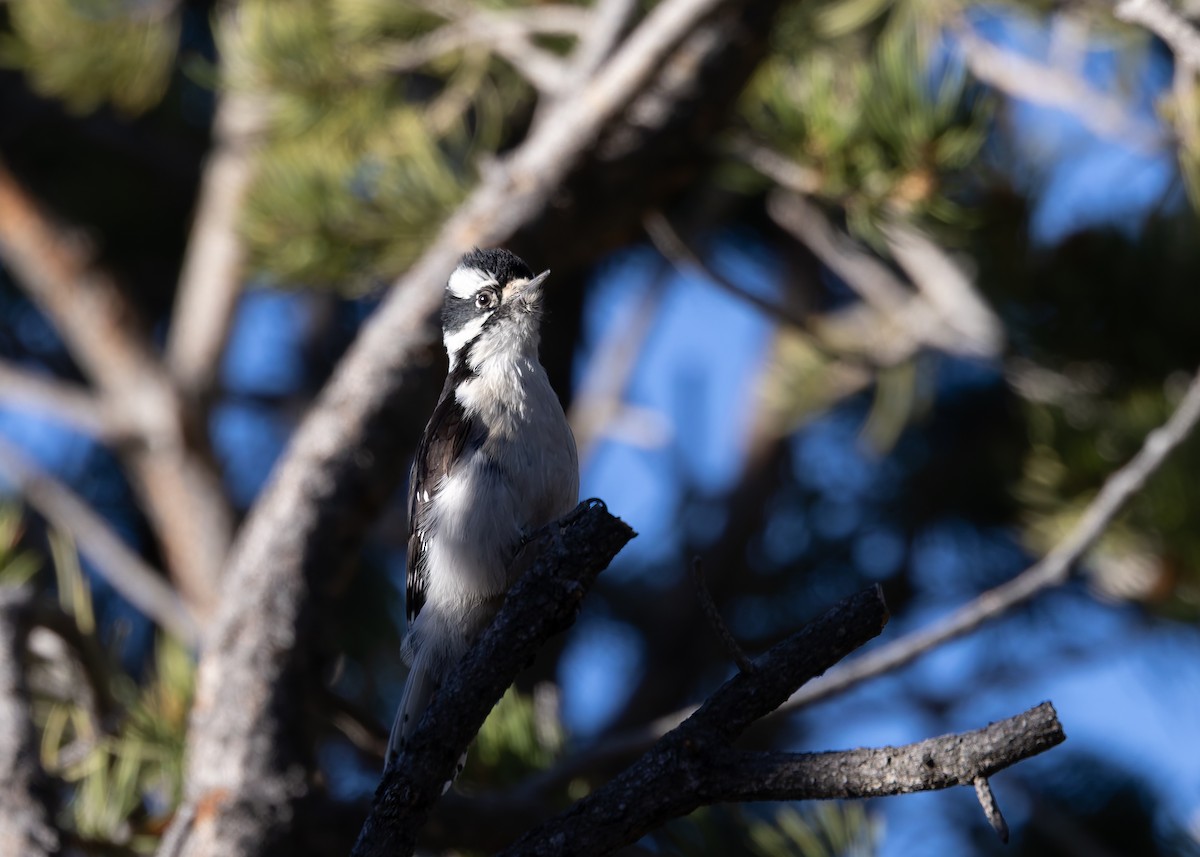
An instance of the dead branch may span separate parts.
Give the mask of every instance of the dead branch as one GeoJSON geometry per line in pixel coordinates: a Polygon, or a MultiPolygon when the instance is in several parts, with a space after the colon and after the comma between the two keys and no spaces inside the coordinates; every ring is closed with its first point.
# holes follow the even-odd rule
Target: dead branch
{"type": "Polygon", "coordinates": [[[904,746],[812,753],[730,751],[720,755],[717,769],[712,771],[705,802],[765,800],[802,800],[872,798],[972,785],[1002,770],[1062,743],[1066,738],[1052,705],[1047,701],[1022,713],[974,731],[940,736],[904,746]]]}
{"type": "Polygon", "coordinates": [[[796,689],[881,632],[888,617],[881,592],[876,586],[847,599],[753,661],[755,670],[735,674],[684,722],[658,740],[652,748],[629,768],[558,816],[530,830],[501,854],[557,854],[592,855],[609,853],[672,818],[683,815],[705,802],[701,788],[705,781],[704,770],[717,751],[725,751],[746,729],[780,705],[796,689]]]}
{"type": "Polygon", "coordinates": [[[755,669],[752,659],[747,656],[724,620],[706,583],[701,559],[697,556],[692,559],[691,572],[701,609],[710,626],[740,671],[749,672],[755,669]]]}
{"type": "Polygon", "coordinates": [[[61,853],[62,843],[54,821],[53,794],[49,780],[39,762],[37,734],[30,716],[31,702],[24,671],[24,649],[29,627],[28,607],[29,595],[24,590],[0,589],[0,781],[5,785],[0,790],[0,857],[46,857],[61,853]]]}
{"type": "Polygon", "coordinates": [[[989,781],[986,776],[981,775],[976,777],[973,783],[978,800],[987,820],[1002,842],[1006,844],[1009,839],[1009,828],[996,800],[989,781]]]}
{"type": "Polygon", "coordinates": [[[818,753],[749,752],[734,749],[731,742],[752,723],[770,713],[794,682],[803,682],[879,632],[886,617],[878,590],[868,590],[843,602],[757,660],[753,673],[739,672],[681,725],[663,737],[630,768],[555,818],[534,828],[501,853],[504,857],[566,855],[577,857],[607,854],[638,839],[666,821],[714,802],[878,797],[967,785],[1060,743],[1065,738],[1052,708],[1047,702],[1023,714],[973,732],[944,736],[905,746],[818,753]]]}
{"type": "MultiPolygon", "coordinates": [[[[960,275],[951,284],[939,279],[956,268],[939,253],[931,253],[932,242],[911,240],[914,233],[893,227],[898,247],[913,254],[905,257],[906,262],[916,261],[924,272],[935,268],[935,276],[924,281],[942,300],[935,304],[923,290],[913,290],[884,263],[834,227],[816,205],[796,193],[776,189],[768,196],[768,212],[780,227],[794,235],[857,294],[868,309],[866,324],[846,326],[837,316],[824,319],[811,325],[836,347],[847,329],[870,334],[859,337],[859,350],[866,348],[868,356],[881,365],[893,365],[906,361],[921,347],[928,346],[967,356],[995,356],[1001,339],[994,316],[973,294],[964,300],[960,275]],[[951,302],[972,307],[970,315],[964,319],[943,307],[951,302]]],[[[778,170],[770,176],[782,182],[788,174],[778,170]]]]}
{"type": "Polygon", "coordinates": [[[515,585],[496,618],[441,689],[422,718],[408,749],[385,775],[353,853],[355,857],[413,854],[417,834],[432,807],[455,774],[456,764],[503,693],[549,637],[572,625],[582,599],[600,573],[634,534],[627,525],[610,515],[599,501],[587,501],[529,545],[536,558],[533,566],[515,585]]]}
{"type": "Polygon", "coordinates": [[[635,305],[625,313],[624,317],[611,325],[603,341],[596,347],[595,358],[589,362],[576,386],[567,414],[576,440],[581,470],[585,469],[599,442],[604,437],[619,436],[627,442],[653,443],[663,435],[663,430],[654,413],[626,402],[625,393],[648,338],[653,329],[657,309],[662,302],[663,290],[661,279],[656,277],[640,295],[635,305]]]}
{"type": "Polygon", "coordinates": [[[925,233],[896,217],[881,227],[890,254],[923,298],[930,311],[946,326],[958,334],[958,347],[961,352],[984,358],[994,358],[1003,353],[1005,342],[1003,323],[980,294],[975,284],[959,263],[925,233]]]}

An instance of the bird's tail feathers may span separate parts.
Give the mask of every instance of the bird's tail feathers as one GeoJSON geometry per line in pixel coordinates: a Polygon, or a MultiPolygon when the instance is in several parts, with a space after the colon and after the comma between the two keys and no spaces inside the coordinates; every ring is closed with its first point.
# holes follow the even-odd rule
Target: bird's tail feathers
{"type": "Polygon", "coordinates": [[[385,758],[385,769],[390,768],[405,748],[434,694],[439,689],[439,683],[431,676],[428,652],[419,652],[413,660],[391,731],[385,758]]]}

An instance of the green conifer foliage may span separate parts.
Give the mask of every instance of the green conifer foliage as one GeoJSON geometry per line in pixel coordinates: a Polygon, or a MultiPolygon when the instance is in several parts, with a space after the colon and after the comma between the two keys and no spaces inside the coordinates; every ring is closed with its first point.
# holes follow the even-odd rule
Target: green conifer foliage
{"type": "Polygon", "coordinates": [[[12,33],[0,36],[0,63],[25,69],[38,93],[61,99],[72,111],[86,114],[107,103],[128,115],[144,112],[159,102],[167,88],[175,58],[179,34],[179,19],[175,13],[176,3],[139,0],[13,0],[8,5],[12,33]]]}

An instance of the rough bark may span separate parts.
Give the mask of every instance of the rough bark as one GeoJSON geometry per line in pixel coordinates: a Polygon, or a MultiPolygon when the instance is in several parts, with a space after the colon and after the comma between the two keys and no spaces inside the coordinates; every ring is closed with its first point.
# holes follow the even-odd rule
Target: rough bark
{"type": "Polygon", "coordinates": [[[976,784],[995,772],[1060,743],[1065,737],[1049,703],[982,730],[932,739],[908,746],[809,754],[738,751],[731,744],[751,724],[774,711],[796,687],[828,668],[881,630],[887,615],[878,590],[868,590],[839,604],[802,630],[754,661],[752,670],[738,672],[685,722],[658,741],[638,762],[561,814],[529,830],[501,854],[505,857],[584,857],[607,854],[637,840],[665,822],[707,804],[730,801],[819,799],[882,796],[976,784]]]}
{"type": "Polygon", "coordinates": [[[532,544],[534,564],[512,590],[497,618],[442,687],[423,717],[406,752],[386,774],[376,794],[374,805],[352,854],[358,857],[412,854],[418,832],[455,771],[456,764],[503,693],[549,637],[572,625],[582,600],[596,578],[634,534],[628,526],[612,516],[596,501],[588,501],[532,544]]]}

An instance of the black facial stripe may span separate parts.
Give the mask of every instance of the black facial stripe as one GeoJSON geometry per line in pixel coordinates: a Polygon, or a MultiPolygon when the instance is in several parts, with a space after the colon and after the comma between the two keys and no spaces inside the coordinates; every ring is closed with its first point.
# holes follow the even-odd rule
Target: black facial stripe
{"type": "Polygon", "coordinates": [[[533,274],[524,261],[509,251],[501,249],[482,249],[476,248],[464,255],[459,266],[472,268],[495,275],[497,282],[502,284],[517,279],[531,279],[533,274]]]}
{"type": "Polygon", "coordinates": [[[471,350],[478,338],[467,343],[460,352],[458,360],[448,377],[448,382],[456,388],[466,381],[478,376],[479,372],[470,366],[470,356],[471,350]]]}
{"type": "Polygon", "coordinates": [[[458,298],[447,290],[442,310],[442,320],[443,330],[450,331],[461,330],[469,321],[477,316],[478,312],[474,305],[474,298],[458,298]]]}

